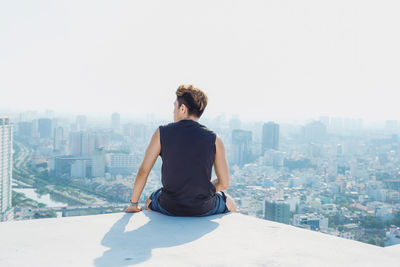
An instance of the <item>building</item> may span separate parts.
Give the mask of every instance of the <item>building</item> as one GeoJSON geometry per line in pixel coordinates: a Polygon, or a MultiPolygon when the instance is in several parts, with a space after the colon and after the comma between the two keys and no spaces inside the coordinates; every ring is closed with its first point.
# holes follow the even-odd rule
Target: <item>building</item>
{"type": "Polygon", "coordinates": [[[12,196],[12,166],[13,160],[13,126],[10,122],[8,117],[0,117],[0,221],[8,221],[13,219],[12,196]]]}
{"type": "Polygon", "coordinates": [[[293,225],[296,226],[305,228],[309,228],[311,230],[318,231],[321,229],[327,229],[328,227],[328,218],[325,217],[321,215],[310,213],[312,214],[295,214],[293,217],[293,225]]]}
{"type": "Polygon", "coordinates": [[[105,173],[106,165],[106,157],[105,152],[103,148],[100,148],[95,150],[92,156],[92,176],[95,177],[104,177],[105,173]]]}
{"type": "Polygon", "coordinates": [[[309,142],[320,143],[326,140],[327,134],[327,128],[325,124],[323,122],[319,121],[314,121],[309,123],[303,127],[303,136],[305,140],[305,141],[309,142]]]}
{"type": "Polygon", "coordinates": [[[264,219],[282,223],[289,224],[290,220],[290,204],[283,200],[265,200],[265,208],[264,219]]]}
{"type": "Polygon", "coordinates": [[[229,121],[229,128],[232,129],[240,129],[241,127],[241,122],[238,117],[237,115],[233,116],[229,121]]]}
{"type": "Polygon", "coordinates": [[[284,165],[286,154],[286,152],[283,152],[275,150],[270,149],[266,151],[265,151],[263,155],[259,158],[260,164],[266,166],[272,166],[277,169],[282,168],[284,165]]]}
{"type": "Polygon", "coordinates": [[[261,151],[263,155],[267,150],[271,149],[275,150],[279,150],[279,124],[277,124],[273,122],[268,122],[263,125],[262,134],[262,149],[261,151]]]}
{"type": "Polygon", "coordinates": [[[76,117],[76,130],[79,131],[86,131],[87,127],[87,117],[83,115],[80,115],[76,117]]]}
{"type": "Polygon", "coordinates": [[[109,154],[109,166],[108,170],[111,174],[115,174],[130,175],[135,171],[137,164],[137,158],[134,154],[116,153],[113,153],[109,154]]]}
{"type": "Polygon", "coordinates": [[[69,154],[73,156],[91,156],[94,151],[97,147],[96,146],[96,134],[94,133],[89,133],[81,131],[79,132],[71,132],[69,136],[69,154]]]}
{"type": "Polygon", "coordinates": [[[74,160],[71,165],[70,176],[72,178],[87,178],[92,177],[92,160],[91,158],[79,157],[74,160]]]}
{"type": "Polygon", "coordinates": [[[134,136],[135,132],[135,125],[132,123],[127,123],[129,124],[124,124],[123,127],[123,133],[125,136],[129,136],[130,137],[134,136]]]}
{"type": "Polygon", "coordinates": [[[247,163],[251,162],[252,158],[251,148],[252,138],[252,132],[243,130],[234,129],[232,132],[232,163],[241,166],[247,163]]]}
{"type": "Polygon", "coordinates": [[[135,124],[134,127],[134,134],[135,140],[137,140],[139,142],[143,142],[147,139],[148,135],[147,134],[148,130],[148,126],[147,126],[144,124],[135,124]]]}
{"type": "Polygon", "coordinates": [[[88,157],[61,156],[54,157],[54,173],[56,177],[61,178],[87,178],[92,176],[92,159],[88,157]]]}
{"type": "Polygon", "coordinates": [[[23,137],[31,137],[32,133],[32,122],[19,122],[18,125],[18,136],[23,137]]]}
{"type": "Polygon", "coordinates": [[[38,130],[40,138],[51,138],[52,134],[52,120],[47,118],[40,118],[38,121],[38,130]]]}
{"type": "Polygon", "coordinates": [[[64,137],[64,131],[63,127],[58,127],[54,129],[53,142],[53,147],[54,151],[64,152],[66,143],[66,141],[64,137]]]}
{"type": "Polygon", "coordinates": [[[119,133],[120,133],[121,130],[120,115],[119,113],[113,113],[111,116],[111,126],[114,132],[119,133]]]}
{"type": "Polygon", "coordinates": [[[385,186],[387,187],[385,188],[391,189],[397,191],[399,191],[400,193],[400,178],[395,178],[393,179],[386,179],[383,181],[385,186]]]}

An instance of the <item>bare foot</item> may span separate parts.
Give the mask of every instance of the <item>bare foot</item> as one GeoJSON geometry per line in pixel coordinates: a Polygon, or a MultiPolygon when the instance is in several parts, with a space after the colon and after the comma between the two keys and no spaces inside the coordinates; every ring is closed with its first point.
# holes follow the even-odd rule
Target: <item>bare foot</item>
{"type": "Polygon", "coordinates": [[[152,200],[148,198],[147,197],[146,202],[145,209],[148,210],[149,210],[149,204],[150,204],[152,200]]]}
{"type": "Polygon", "coordinates": [[[237,212],[237,206],[235,201],[231,196],[226,193],[225,194],[227,198],[226,199],[226,205],[229,211],[232,212],[237,212]]]}

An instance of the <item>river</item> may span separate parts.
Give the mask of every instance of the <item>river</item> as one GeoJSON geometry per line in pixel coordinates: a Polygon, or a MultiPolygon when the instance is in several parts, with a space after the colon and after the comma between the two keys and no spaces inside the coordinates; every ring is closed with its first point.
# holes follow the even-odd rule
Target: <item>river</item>
{"type": "Polygon", "coordinates": [[[17,192],[19,193],[23,193],[26,197],[34,200],[40,203],[46,204],[47,207],[57,207],[68,206],[68,203],[57,200],[52,196],[49,193],[41,195],[35,192],[36,188],[13,188],[12,190],[17,192]]]}

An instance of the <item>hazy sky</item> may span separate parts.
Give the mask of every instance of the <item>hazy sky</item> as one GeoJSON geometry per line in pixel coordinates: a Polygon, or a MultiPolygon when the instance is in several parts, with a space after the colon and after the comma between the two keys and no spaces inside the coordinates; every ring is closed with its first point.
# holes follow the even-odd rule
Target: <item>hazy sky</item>
{"type": "Polygon", "coordinates": [[[49,109],[78,112],[97,111],[106,112],[171,114],[177,86],[183,83],[191,83],[205,90],[209,97],[209,104],[204,114],[215,115],[219,113],[238,114],[240,118],[300,118],[317,117],[321,115],[359,117],[366,119],[399,119],[400,61],[400,1],[350,1],[295,0],[291,1],[216,1],[163,0],[155,1],[98,1],[81,0],[77,1],[13,1],[0,0],[0,72],[1,108],[24,109],[49,109]]]}

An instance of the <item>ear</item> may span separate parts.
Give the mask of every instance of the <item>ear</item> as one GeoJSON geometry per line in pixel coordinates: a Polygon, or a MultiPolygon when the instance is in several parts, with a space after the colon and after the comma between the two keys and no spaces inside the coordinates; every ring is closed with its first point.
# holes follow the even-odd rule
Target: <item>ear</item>
{"type": "Polygon", "coordinates": [[[184,114],[185,110],[187,110],[187,107],[183,104],[181,104],[180,109],[184,114]]]}

